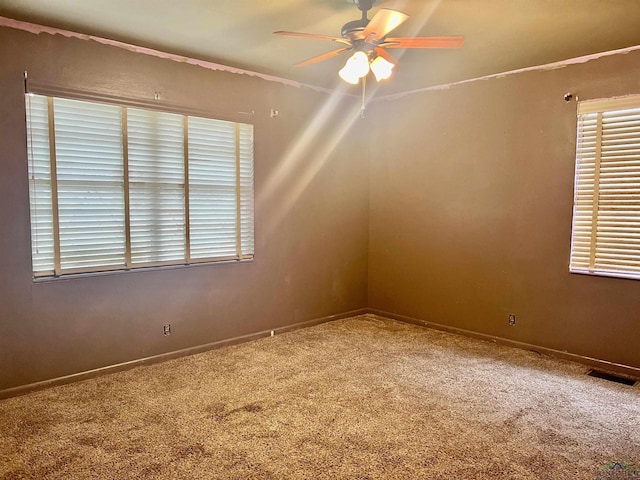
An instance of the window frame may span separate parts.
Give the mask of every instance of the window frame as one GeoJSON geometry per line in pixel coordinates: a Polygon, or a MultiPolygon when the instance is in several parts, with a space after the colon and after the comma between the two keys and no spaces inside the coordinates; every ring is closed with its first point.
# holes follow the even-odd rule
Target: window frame
{"type": "MultiPolygon", "coordinates": [[[[25,109],[28,109],[28,96],[37,95],[47,98],[48,110],[48,129],[51,167],[57,167],[55,157],[55,124],[52,105],[55,98],[110,105],[122,109],[122,120],[120,141],[122,146],[124,211],[125,252],[122,264],[107,266],[93,266],[85,268],[62,268],[60,264],[60,246],[59,215],[56,198],[59,194],[56,178],[58,171],[51,169],[49,183],[52,207],[54,258],[53,270],[37,270],[34,261],[33,212],[32,185],[43,181],[32,176],[32,161],[30,125],[27,125],[27,160],[29,164],[29,182],[32,252],[32,272],[34,280],[44,280],[79,275],[135,271],[160,267],[179,267],[208,264],[251,261],[254,257],[255,245],[255,125],[246,122],[248,116],[242,113],[230,116],[220,115],[207,111],[186,108],[156,101],[152,102],[47,86],[29,86],[25,90],[25,109]],[[131,247],[130,176],[129,171],[127,110],[132,108],[179,115],[182,117],[183,129],[182,141],[184,154],[184,173],[182,185],[182,206],[184,210],[181,227],[184,233],[184,255],[182,260],[135,263],[131,261],[131,247]],[[188,125],[190,118],[232,123],[235,134],[235,184],[234,188],[236,220],[234,234],[235,254],[194,258],[190,254],[190,231],[194,226],[190,223],[189,168],[189,146],[190,139],[188,125]],[[243,137],[243,153],[239,149],[241,124],[245,136],[249,135],[249,139],[243,137]]],[[[30,112],[25,111],[26,123],[30,120],[30,112]]]]}
{"type": "Polygon", "coordinates": [[[577,129],[571,245],[569,268],[570,273],[640,280],[640,94],[578,102],[577,112],[577,129]]]}

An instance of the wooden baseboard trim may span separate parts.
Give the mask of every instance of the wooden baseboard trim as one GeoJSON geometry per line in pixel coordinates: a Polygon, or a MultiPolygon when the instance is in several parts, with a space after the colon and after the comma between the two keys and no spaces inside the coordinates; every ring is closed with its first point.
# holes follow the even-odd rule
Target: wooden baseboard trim
{"type": "Polygon", "coordinates": [[[526,350],[531,350],[554,357],[579,363],[595,368],[640,380],[640,368],[616,363],[541,346],[517,341],[482,333],[427,321],[403,315],[372,308],[362,308],[350,311],[262,331],[201,345],[113,365],[6,389],[0,391],[0,399],[9,398],[52,387],[89,379],[112,373],[128,370],[140,366],[155,364],[169,360],[246,342],[270,336],[272,331],[276,335],[329,322],[364,314],[371,314],[416,325],[422,326],[526,350]]]}
{"type": "Polygon", "coordinates": [[[270,336],[272,331],[276,335],[341,319],[364,314],[370,311],[366,308],[359,309],[328,316],[322,317],[285,326],[257,332],[232,338],[143,358],[117,364],[32,383],[26,385],[0,390],[0,399],[8,398],[22,395],[47,388],[94,378],[108,374],[128,370],[136,367],[158,363],[173,359],[204,352],[228,346],[247,342],[270,336]]]}
{"type": "Polygon", "coordinates": [[[585,356],[573,353],[504,338],[487,334],[422,320],[416,318],[372,308],[368,308],[368,313],[390,319],[452,333],[466,336],[503,345],[533,351],[560,359],[572,361],[594,368],[632,378],[640,381],[640,368],[585,356]]]}

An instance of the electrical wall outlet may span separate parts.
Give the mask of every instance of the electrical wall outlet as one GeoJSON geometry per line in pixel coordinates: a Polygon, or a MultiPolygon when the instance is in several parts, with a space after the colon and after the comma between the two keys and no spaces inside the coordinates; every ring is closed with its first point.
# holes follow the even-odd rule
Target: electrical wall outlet
{"type": "Polygon", "coordinates": [[[515,326],[516,322],[516,318],[515,314],[509,314],[508,319],[509,325],[511,326],[515,326]]]}
{"type": "Polygon", "coordinates": [[[165,336],[167,336],[171,334],[171,324],[165,324],[163,327],[163,332],[165,336]]]}

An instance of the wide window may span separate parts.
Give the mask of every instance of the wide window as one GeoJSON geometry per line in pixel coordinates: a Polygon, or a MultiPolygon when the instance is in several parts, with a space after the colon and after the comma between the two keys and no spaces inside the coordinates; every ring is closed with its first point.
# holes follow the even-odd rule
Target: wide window
{"type": "Polygon", "coordinates": [[[252,258],[254,253],[253,228],[253,126],[247,124],[117,105],[27,94],[26,99],[33,269],[34,276],[56,276],[65,274],[252,258]]]}
{"type": "Polygon", "coordinates": [[[640,95],[621,98],[583,102],[578,105],[578,125],[572,244],[570,266],[571,272],[640,279],[640,95]]]}

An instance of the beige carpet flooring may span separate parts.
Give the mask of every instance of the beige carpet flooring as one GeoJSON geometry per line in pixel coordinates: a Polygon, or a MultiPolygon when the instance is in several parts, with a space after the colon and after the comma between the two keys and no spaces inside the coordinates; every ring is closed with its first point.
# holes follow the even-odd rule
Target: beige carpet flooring
{"type": "Polygon", "coordinates": [[[94,379],[0,401],[0,478],[5,479],[426,479],[603,479],[609,462],[621,462],[616,468],[640,468],[640,389],[586,376],[587,367],[524,351],[381,318],[365,315],[94,379]]]}

